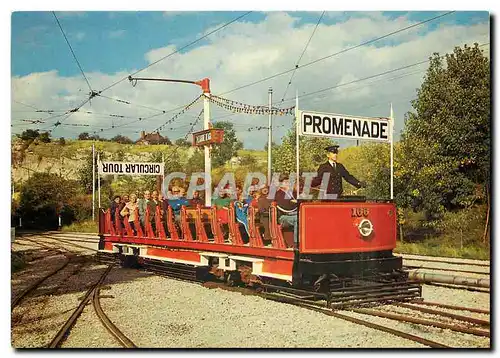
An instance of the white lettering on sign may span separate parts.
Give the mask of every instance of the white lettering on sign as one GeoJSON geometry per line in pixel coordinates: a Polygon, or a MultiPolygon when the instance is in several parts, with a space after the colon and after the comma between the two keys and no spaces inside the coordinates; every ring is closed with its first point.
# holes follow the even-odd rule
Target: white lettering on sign
{"type": "Polygon", "coordinates": [[[203,142],[212,140],[211,139],[211,132],[207,132],[196,136],[195,139],[195,143],[197,144],[203,142]]]}
{"type": "Polygon", "coordinates": [[[300,111],[300,135],[321,136],[357,139],[384,141],[390,141],[389,122],[387,119],[368,117],[362,117],[346,115],[332,114],[304,111],[300,111]]]}
{"type": "Polygon", "coordinates": [[[109,174],[114,175],[118,174],[123,175],[164,175],[164,163],[139,163],[117,162],[99,162],[98,165],[99,174],[109,174]]]}

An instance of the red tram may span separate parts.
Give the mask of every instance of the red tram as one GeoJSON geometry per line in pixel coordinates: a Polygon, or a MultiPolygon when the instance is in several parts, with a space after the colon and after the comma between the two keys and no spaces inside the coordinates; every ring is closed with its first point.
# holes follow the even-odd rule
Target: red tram
{"type": "Polygon", "coordinates": [[[256,208],[249,208],[248,216],[249,236],[248,243],[243,240],[233,205],[226,209],[200,207],[182,207],[180,222],[176,223],[171,207],[162,218],[157,207],[154,228],[149,219],[150,213],[146,211],[145,226],[141,227],[138,218],[134,224],[138,231],[136,236],[126,220],[122,221],[118,212],[101,211],[99,227],[100,233],[99,255],[102,260],[118,259],[125,265],[137,265],[184,279],[204,280],[208,277],[217,277],[232,284],[240,283],[255,287],[289,289],[295,292],[311,292],[327,294],[329,301],[341,304],[354,300],[363,301],[378,301],[388,299],[401,299],[421,297],[421,286],[407,280],[407,275],[402,269],[402,259],[393,255],[392,251],[396,245],[396,206],[390,201],[372,201],[357,197],[345,197],[337,200],[319,201],[299,201],[298,214],[298,245],[294,245],[293,232],[278,224],[276,203],[271,204],[269,216],[269,227],[265,228],[256,219],[256,208]],[[228,210],[228,224],[223,224],[218,219],[218,210],[228,210]],[[270,232],[270,237],[265,237],[264,232],[270,232]]]}

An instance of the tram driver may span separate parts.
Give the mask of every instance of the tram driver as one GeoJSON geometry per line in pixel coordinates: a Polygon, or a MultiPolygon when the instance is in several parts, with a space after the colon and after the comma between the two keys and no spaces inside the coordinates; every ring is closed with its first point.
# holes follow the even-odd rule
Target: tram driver
{"type": "Polygon", "coordinates": [[[328,161],[320,165],[317,171],[317,176],[312,180],[311,187],[317,187],[321,185],[325,173],[329,173],[328,183],[326,191],[326,194],[336,194],[337,196],[341,196],[343,192],[342,183],[342,178],[357,188],[367,187],[365,183],[357,179],[347,171],[343,164],[337,162],[338,151],[339,145],[334,145],[325,148],[328,161]]]}

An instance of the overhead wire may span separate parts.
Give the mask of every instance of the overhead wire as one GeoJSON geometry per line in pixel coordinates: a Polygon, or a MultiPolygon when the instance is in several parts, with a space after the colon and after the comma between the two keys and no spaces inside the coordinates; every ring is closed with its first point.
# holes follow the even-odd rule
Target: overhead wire
{"type": "Polygon", "coordinates": [[[299,58],[296,62],[295,67],[292,73],[285,90],[282,96],[282,102],[286,96],[287,93],[290,85],[291,85],[293,79],[296,72],[299,67],[299,64],[307,49],[319,25],[325,13],[325,11],[323,11],[317,22],[315,27],[308,40],[299,58]]]}
{"type": "Polygon", "coordinates": [[[99,94],[109,89],[126,80],[131,76],[133,76],[158,63],[164,60],[190,46],[204,39],[214,33],[224,28],[246,16],[253,11],[249,11],[241,15],[230,21],[220,26],[206,34],[198,38],[184,46],[155,61],[143,68],[134,72],[128,76],[123,78],[120,80],[108,86],[99,92],[99,94]]]}
{"type": "Polygon", "coordinates": [[[88,86],[91,93],[93,92],[92,88],[88,79],[85,74],[81,65],[80,64],[68,39],[54,11],[52,11],[52,12],[61,31],[63,35],[78,66],[88,86]]]}
{"type": "Polygon", "coordinates": [[[450,11],[445,13],[419,22],[391,32],[368,41],[363,42],[359,44],[342,50],[320,58],[307,63],[298,67],[299,68],[295,67],[275,74],[250,83],[245,85],[240,86],[228,91],[218,94],[219,96],[237,91],[254,85],[260,83],[264,82],[270,79],[275,78],[290,72],[308,67],[317,63],[336,56],[361,47],[370,44],[399,33],[424,24],[438,19],[456,12],[457,11],[450,11]]]}

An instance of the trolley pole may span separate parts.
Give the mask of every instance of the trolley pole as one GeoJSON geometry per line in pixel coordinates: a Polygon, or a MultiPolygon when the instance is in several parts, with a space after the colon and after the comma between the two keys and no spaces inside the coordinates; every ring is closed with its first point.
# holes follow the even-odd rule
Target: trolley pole
{"type": "Polygon", "coordinates": [[[273,89],[270,87],[268,91],[269,103],[269,111],[268,132],[268,163],[267,182],[270,187],[271,184],[271,178],[272,172],[271,174],[272,158],[272,97],[273,89]]]}

